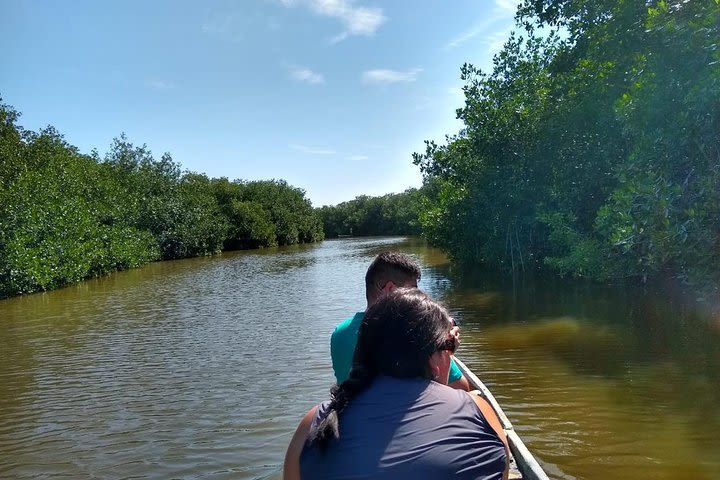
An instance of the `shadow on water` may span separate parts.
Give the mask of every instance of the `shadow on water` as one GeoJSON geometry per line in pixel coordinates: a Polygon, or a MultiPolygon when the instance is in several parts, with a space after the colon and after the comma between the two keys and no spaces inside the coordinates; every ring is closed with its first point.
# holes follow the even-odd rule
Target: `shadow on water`
{"type": "Polygon", "coordinates": [[[562,317],[553,319],[538,319],[529,324],[518,324],[490,327],[485,332],[487,340],[487,348],[501,350],[524,349],[522,350],[539,349],[546,355],[551,355],[566,363],[576,374],[614,376],[625,375],[631,347],[627,345],[629,339],[625,338],[616,327],[605,325],[598,325],[572,317],[562,317]]]}
{"type": "Polygon", "coordinates": [[[720,336],[708,311],[691,302],[682,301],[662,290],[629,286],[615,287],[545,278],[506,279],[483,272],[446,272],[451,284],[442,295],[463,327],[463,354],[485,377],[530,445],[556,478],[653,478],[720,478],[720,378],[720,336]]]}

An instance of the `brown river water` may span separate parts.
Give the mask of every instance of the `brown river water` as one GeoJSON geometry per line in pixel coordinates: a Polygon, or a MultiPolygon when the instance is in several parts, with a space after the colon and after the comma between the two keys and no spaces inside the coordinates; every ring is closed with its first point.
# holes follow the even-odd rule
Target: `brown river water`
{"type": "Polygon", "coordinates": [[[215,479],[279,479],[284,450],[300,417],[310,406],[327,398],[333,379],[329,356],[329,336],[335,324],[364,306],[364,273],[373,255],[389,248],[414,254],[424,268],[420,287],[445,302],[462,326],[462,345],[457,353],[491,389],[522,438],[553,479],[720,479],[720,318],[653,292],[549,281],[499,279],[456,271],[442,254],[415,240],[385,238],[327,241],[317,245],[224,254],[214,257],[158,263],[52,292],[0,301],[0,479],[139,479],[192,478],[215,479]]]}

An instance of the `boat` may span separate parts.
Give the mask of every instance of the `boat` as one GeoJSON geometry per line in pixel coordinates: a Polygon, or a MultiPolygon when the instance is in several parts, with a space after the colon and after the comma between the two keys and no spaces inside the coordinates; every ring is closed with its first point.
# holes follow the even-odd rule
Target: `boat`
{"type": "Polygon", "coordinates": [[[461,361],[456,357],[454,357],[455,362],[460,369],[472,388],[479,391],[496,412],[503,428],[506,434],[509,446],[512,456],[510,464],[510,473],[509,478],[515,480],[548,480],[550,479],[515,431],[511,423],[490,391],[476,375],[461,361]]]}

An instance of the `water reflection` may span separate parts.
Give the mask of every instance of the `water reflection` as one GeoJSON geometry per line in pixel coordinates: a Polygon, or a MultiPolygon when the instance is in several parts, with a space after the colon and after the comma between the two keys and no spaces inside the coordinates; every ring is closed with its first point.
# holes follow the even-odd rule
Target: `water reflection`
{"type": "Polygon", "coordinates": [[[461,278],[449,299],[464,321],[463,352],[473,369],[480,371],[527,442],[555,478],[717,478],[720,465],[720,406],[718,340],[709,328],[707,320],[693,308],[673,302],[657,293],[634,289],[614,289],[547,281],[510,286],[490,277],[481,280],[484,292],[473,289],[474,280],[467,277],[461,278]]]}
{"type": "Polygon", "coordinates": [[[302,413],[313,404],[326,398],[333,379],[329,358],[329,335],[336,323],[365,306],[363,275],[373,255],[391,247],[414,255],[424,268],[420,287],[445,302],[462,325],[463,343],[459,354],[492,389],[523,438],[554,478],[720,478],[720,331],[710,316],[652,292],[530,279],[513,281],[481,272],[462,272],[451,266],[446,256],[416,240],[388,238],[331,240],[318,245],[225,254],[215,257],[161,263],[87,282],[55,292],[0,301],[0,478],[31,478],[57,476],[72,478],[278,478],[284,449],[302,413]]]}
{"type": "Polygon", "coordinates": [[[578,374],[616,376],[625,374],[628,357],[627,339],[622,335],[617,327],[608,325],[598,325],[572,317],[562,317],[551,319],[539,319],[530,324],[516,324],[491,327],[485,333],[487,339],[486,348],[504,350],[520,349],[525,351],[540,350],[546,355],[551,355],[564,362],[578,374]]]}

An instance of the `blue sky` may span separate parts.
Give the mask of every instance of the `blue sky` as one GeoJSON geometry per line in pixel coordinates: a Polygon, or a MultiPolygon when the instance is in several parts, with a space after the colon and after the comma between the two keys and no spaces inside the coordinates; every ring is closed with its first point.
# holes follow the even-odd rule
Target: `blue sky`
{"type": "Polygon", "coordinates": [[[361,195],[381,195],[421,186],[421,173],[412,163],[411,153],[424,150],[423,139],[441,140],[461,128],[453,113],[463,102],[459,69],[465,61],[487,69],[512,28],[515,0],[397,0],[384,2],[365,0],[124,1],[120,2],[0,0],[0,44],[4,45],[0,89],[3,101],[23,113],[19,123],[32,131],[51,124],[84,153],[96,147],[102,155],[122,131],[136,144],[146,143],[157,158],[166,151],[187,170],[230,179],[283,179],[304,190],[314,206],[339,203],[361,195]]]}

